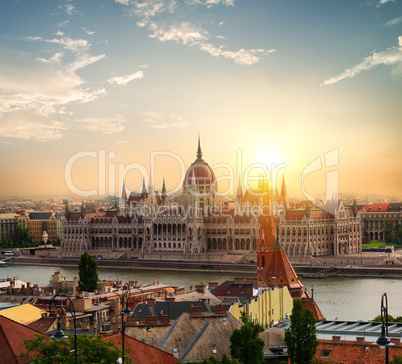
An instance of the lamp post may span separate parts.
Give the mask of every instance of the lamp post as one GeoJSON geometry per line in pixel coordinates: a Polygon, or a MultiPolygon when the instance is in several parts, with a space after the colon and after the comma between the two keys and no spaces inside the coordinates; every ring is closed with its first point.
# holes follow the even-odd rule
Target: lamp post
{"type": "Polygon", "coordinates": [[[387,297],[386,293],[383,293],[381,301],[381,319],[382,323],[381,330],[381,334],[376,343],[381,347],[385,347],[386,355],[386,356],[385,360],[386,364],[389,364],[389,346],[392,345],[388,336],[388,306],[387,297]]]}
{"type": "Polygon", "coordinates": [[[67,311],[72,315],[74,324],[74,346],[75,360],[75,364],[78,364],[77,341],[76,317],[74,305],[70,297],[64,294],[60,293],[54,295],[51,299],[49,306],[50,311],[53,317],[57,318],[57,329],[52,337],[50,338],[55,339],[65,339],[68,337],[64,333],[61,328],[61,323],[60,321],[67,311]],[[67,307],[67,305],[57,303],[56,300],[57,297],[62,297],[68,300],[71,304],[71,308],[67,307]],[[57,315],[56,311],[57,309],[57,315]]]}
{"type": "Polygon", "coordinates": [[[125,323],[124,316],[131,313],[131,311],[128,306],[129,306],[130,289],[128,283],[125,283],[123,287],[121,296],[120,294],[121,300],[121,305],[122,309],[121,313],[122,327],[122,332],[121,330],[122,336],[122,363],[124,364],[125,362],[125,330],[126,328],[125,323]],[[126,300],[126,305],[124,308],[124,300],[126,300]]]}

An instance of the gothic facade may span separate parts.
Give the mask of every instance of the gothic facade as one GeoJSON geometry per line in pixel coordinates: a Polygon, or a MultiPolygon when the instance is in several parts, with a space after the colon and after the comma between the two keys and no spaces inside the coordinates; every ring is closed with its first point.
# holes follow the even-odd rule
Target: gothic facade
{"type": "Polygon", "coordinates": [[[256,190],[243,192],[239,181],[236,199],[232,201],[225,201],[217,192],[217,182],[213,169],[203,160],[199,139],[198,141],[197,158],[186,172],[181,195],[174,201],[168,199],[164,180],[161,196],[154,189],[151,179],[147,190],[143,181],[142,193],[132,193],[127,196],[124,184],[118,208],[107,211],[100,211],[82,207],[81,211],[71,212],[67,208],[63,223],[63,232],[62,249],[73,254],[88,250],[97,251],[108,257],[118,257],[117,252],[126,252],[133,256],[144,254],[154,254],[160,256],[164,254],[198,254],[210,252],[227,253],[234,252],[255,253],[260,232],[260,214],[274,216],[279,231],[278,240],[289,256],[328,255],[346,254],[361,251],[361,236],[360,221],[353,209],[345,207],[341,202],[334,207],[332,212],[322,208],[292,210],[288,208],[285,180],[283,179],[280,193],[261,178],[256,190]]]}

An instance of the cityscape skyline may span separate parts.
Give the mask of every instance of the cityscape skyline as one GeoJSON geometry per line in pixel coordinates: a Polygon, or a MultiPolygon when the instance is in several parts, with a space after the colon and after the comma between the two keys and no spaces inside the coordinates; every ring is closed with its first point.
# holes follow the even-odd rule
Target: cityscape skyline
{"type": "MultiPolygon", "coordinates": [[[[73,156],[86,151],[105,153],[106,181],[112,168],[117,172],[119,163],[125,166],[135,162],[150,172],[151,152],[170,152],[154,160],[154,187],[160,191],[164,177],[168,192],[182,183],[180,166],[173,155],[178,156],[187,169],[195,159],[198,132],[205,160],[213,167],[218,177],[228,174],[222,164],[230,165],[234,173],[231,177],[236,188],[239,177],[253,164],[286,165],[277,172],[278,190],[284,173],[289,197],[305,199],[302,189],[302,174],[311,163],[320,158],[322,167],[305,177],[306,190],[321,200],[325,194],[327,172],[338,171],[340,195],[401,197],[402,170],[401,116],[402,66],[402,9],[400,1],[331,2],[307,1],[303,3],[229,0],[146,1],[116,0],[87,1],[83,4],[72,0],[30,2],[23,0],[1,3],[0,116],[1,196],[71,194],[65,182],[66,165],[73,156]],[[337,163],[327,166],[326,155],[337,149],[337,163]]],[[[83,189],[96,189],[100,182],[98,158],[86,157],[75,163],[71,178],[83,189]]],[[[125,179],[127,188],[131,191],[141,190],[143,174],[130,170],[125,179]]],[[[114,194],[119,195],[121,184],[116,175],[114,194]]],[[[251,174],[258,177],[261,172],[257,167],[251,174]]]]}

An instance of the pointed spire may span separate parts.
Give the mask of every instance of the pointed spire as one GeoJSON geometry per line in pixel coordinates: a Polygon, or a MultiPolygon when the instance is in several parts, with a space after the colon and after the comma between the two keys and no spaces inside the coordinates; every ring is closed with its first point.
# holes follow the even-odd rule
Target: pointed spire
{"type": "Polygon", "coordinates": [[[124,204],[126,202],[127,198],[127,196],[125,186],[125,182],[123,179],[122,191],[121,200],[124,204]]]}
{"type": "Polygon", "coordinates": [[[145,181],[145,177],[143,177],[142,193],[142,194],[146,193],[145,181]]]}
{"type": "Polygon", "coordinates": [[[197,156],[197,160],[202,160],[202,153],[200,143],[200,137],[198,134],[198,143],[197,156]]]}
{"type": "Polygon", "coordinates": [[[163,182],[162,191],[161,198],[162,202],[165,202],[167,199],[166,189],[165,182],[165,178],[163,178],[163,182]]]}
{"type": "Polygon", "coordinates": [[[284,175],[283,173],[283,177],[281,189],[281,197],[285,199],[287,196],[286,186],[285,183],[284,175]]]}
{"type": "Polygon", "coordinates": [[[239,179],[237,191],[237,198],[240,199],[243,197],[241,182],[240,177],[240,173],[239,175],[239,179]]]}

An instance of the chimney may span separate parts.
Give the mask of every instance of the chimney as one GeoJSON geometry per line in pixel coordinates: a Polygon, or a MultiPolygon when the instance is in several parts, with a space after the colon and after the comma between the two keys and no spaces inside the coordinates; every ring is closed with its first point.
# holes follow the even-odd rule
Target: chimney
{"type": "Polygon", "coordinates": [[[158,297],[163,297],[164,296],[164,292],[165,291],[161,290],[159,291],[158,292],[158,297]]]}
{"type": "Polygon", "coordinates": [[[218,314],[226,314],[226,305],[216,305],[215,308],[215,313],[218,314]]]}
{"type": "Polygon", "coordinates": [[[210,282],[208,285],[210,289],[213,289],[217,287],[218,285],[218,283],[216,282],[210,282]]]}
{"type": "Polygon", "coordinates": [[[197,292],[201,293],[205,293],[205,286],[203,285],[196,285],[195,288],[196,288],[197,292]]]}
{"type": "Polygon", "coordinates": [[[145,322],[147,325],[156,324],[157,324],[157,317],[156,315],[152,315],[150,316],[146,316],[145,322]]]}
{"type": "Polygon", "coordinates": [[[161,315],[161,320],[162,324],[169,324],[170,319],[169,315],[161,315]]]}
{"type": "Polygon", "coordinates": [[[202,315],[202,307],[200,306],[191,306],[190,310],[190,314],[193,316],[194,315],[202,315]]]}
{"type": "Polygon", "coordinates": [[[185,293],[185,289],[182,285],[181,287],[176,287],[175,289],[175,293],[176,295],[183,294],[185,293]]]}
{"type": "Polygon", "coordinates": [[[341,341],[341,337],[339,336],[332,336],[332,342],[335,343],[340,343],[341,341]]]}
{"type": "Polygon", "coordinates": [[[155,305],[156,303],[156,299],[154,298],[148,298],[147,300],[147,304],[151,305],[155,305]]]}
{"type": "Polygon", "coordinates": [[[356,344],[360,345],[364,345],[365,343],[365,337],[356,337],[356,344]]]}

